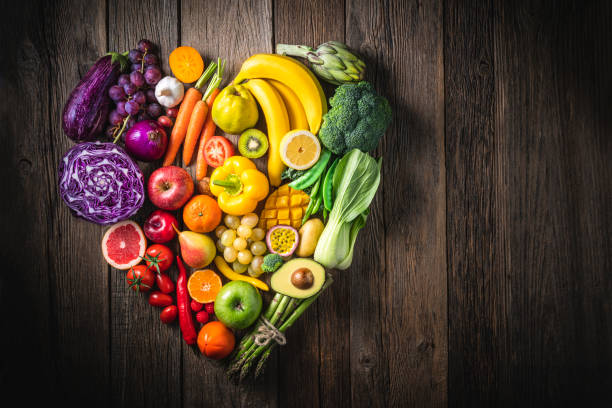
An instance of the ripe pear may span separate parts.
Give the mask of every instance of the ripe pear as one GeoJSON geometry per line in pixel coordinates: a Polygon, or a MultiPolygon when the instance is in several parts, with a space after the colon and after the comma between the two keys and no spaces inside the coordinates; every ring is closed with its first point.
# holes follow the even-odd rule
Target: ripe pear
{"type": "Polygon", "coordinates": [[[216,246],[211,238],[204,234],[198,233],[191,231],[180,231],[172,224],[178,235],[181,253],[182,258],[186,264],[193,268],[203,268],[209,265],[213,260],[216,255],[216,246]]]}

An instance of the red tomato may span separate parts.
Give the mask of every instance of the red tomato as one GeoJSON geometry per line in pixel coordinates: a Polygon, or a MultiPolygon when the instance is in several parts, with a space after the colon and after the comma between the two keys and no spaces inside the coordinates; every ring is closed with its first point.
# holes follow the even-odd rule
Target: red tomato
{"type": "Polygon", "coordinates": [[[229,140],[222,136],[212,136],[206,143],[204,148],[205,152],[205,159],[208,165],[215,168],[222,166],[226,158],[230,157],[234,155],[234,148],[229,140]]]}
{"type": "Polygon", "coordinates": [[[174,255],[170,249],[167,246],[159,244],[153,244],[147,248],[145,254],[144,259],[148,268],[159,274],[166,271],[172,264],[174,255]]]}
{"type": "Polygon", "coordinates": [[[176,305],[172,305],[165,308],[164,308],[160,314],[160,318],[163,323],[168,324],[173,322],[176,318],[178,314],[178,309],[176,305]]]}
{"type": "Polygon", "coordinates": [[[172,280],[168,275],[161,273],[157,274],[156,275],[156,279],[157,285],[161,292],[165,293],[166,294],[171,293],[175,290],[175,286],[173,281],[172,280]]]}
{"type": "Polygon", "coordinates": [[[143,265],[136,265],[129,270],[126,277],[128,285],[135,291],[140,292],[148,292],[153,286],[155,282],[155,278],[154,274],[147,266],[143,265]]]}
{"type": "Polygon", "coordinates": [[[155,292],[150,293],[148,301],[151,306],[158,307],[166,307],[172,305],[173,301],[172,297],[169,295],[165,294],[161,292],[155,291],[155,292]]]}

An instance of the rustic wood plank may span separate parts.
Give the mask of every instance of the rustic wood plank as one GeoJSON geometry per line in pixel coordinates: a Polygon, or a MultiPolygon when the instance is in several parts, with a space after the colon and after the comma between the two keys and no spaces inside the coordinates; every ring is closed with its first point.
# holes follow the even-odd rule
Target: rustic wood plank
{"type": "Polygon", "coordinates": [[[504,354],[509,353],[508,346],[496,332],[503,331],[505,311],[502,306],[503,291],[497,288],[498,282],[503,282],[503,268],[499,268],[501,260],[498,221],[499,188],[496,183],[498,160],[495,149],[495,89],[492,6],[487,1],[479,4],[448,0],[445,7],[445,50],[447,210],[449,332],[449,404],[468,405],[497,405],[493,394],[499,368],[491,356],[495,349],[504,354]],[[488,323],[499,319],[497,330],[491,330],[488,323]],[[492,305],[488,309],[482,305],[492,305]]]}
{"type": "MultiPolygon", "coordinates": [[[[241,2],[207,1],[204,7],[201,1],[183,0],[181,4],[181,45],[189,45],[194,47],[202,54],[206,63],[219,57],[226,60],[223,87],[230,83],[239,70],[242,62],[252,54],[272,51],[272,1],[241,2]]],[[[236,386],[229,381],[225,375],[226,365],[209,360],[201,355],[199,351],[184,348],[183,356],[184,402],[186,406],[231,406],[254,407],[277,407],[277,389],[276,358],[270,358],[266,375],[263,381],[253,384],[236,386]]],[[[219,130],[217,134],[225,135],[237,147],[238,135],[228,135],[219,130]]],[[[255,161],[260,170],[265,170],[267,161],[263,158],[255,161]]],[[[195,162],[190,167],[190,171],[195,175],[195,162]]],[[[213,169],[209,168],[209,176],[213,169]]],[[[264,123],[262,118],[260,126],[264,123]]]]}
{"type": "MultiPolygon", "coordinates": [[[[19,275],[27,278],[26,288],[35,285],[36,291],[26,291],[29,301],[20,298],[18,304],[37,304],[47,310],[29,316],[41,332],[31,333],[39,345],[31,348],[27,339],[24,354],[43,352],[42,361],[52,360],[52,370],[42,362],[42,372],[30,371],[26,384],[32,385],[32,372],[54,386],[49,396],[68,402],[94,398],[104,404],[109,395],[108,354],[108,277],[99,248],[100,227],[73,217],[60,198],[57,189],[57,168],[62,156],[73,144],[64,134],[61,127],[61,112],[71,90],[104,50],[106,40],[105,3],[90,5],[66,1],[21,4],[20,15],[15,22],[26,23],[15,66],[17,98],[25,102],[12,104],[15,148],[7,162],[15,162],[23,184],[18,190],[23,194],[9,212],[12,222],[13,242],[26,245],[15,249],[21,260],[15,263],[20,267],[19,275]],[[56,21],[71,21],[70,25],[53,23],[56,21]],[[20,238],[21,232],[28,235],[20,238]]],[[[17,327],[30,326],[29,318],[27,323],[17,327]]],[[[25,395],[34,395],[30,389],[25,395]]]]}
{"type": "Polygon", "coordinates": [[[351,271],[354,280],[351,289],[351,338],[358,338],[358,347],[351,341],[352,403],[356,406],[446,406],[447,335],[446,308],[444,130],[442,31],[442,4],[438,1],[411,3],[375,4],[364,1],[347,3],[346,39],[364,55],[370,69],[369,77],[382,95],[388,97],[394,112],[394,120],[377,151],[383,158],[382,194],[378,195],[358,244],[365,253],[358,268],[351,271]]]}
{"type": "MultiPolygon", "coordinates": [[[[182,405],[181,351],[184,344],[177,324],[165,325],[159,319],[160,309],[149,306],[146,294],[138,294],[128,289],[125,279],[125,272],[111,269],[111,354],[112,392],[113,405],[122,405],[178,407],[182,405]]],[[[169,53],[178,45],[178,7],[176,1],[164,0],[154,0],[142,2],[111,0],[108,7],[109,32],[108,39],[109,50],[124,52],[136,47],[139,40],[143,38],[149,39],[160,48],[157,53],[162,63],[162,68],[165,74],[170,74],[167,60],[169,53]]],[[[153,208],[148,199],[143,207],[135,218],[141,225],[153,208]]],[[[140,163],[139,164],[145,175],[145,181],[155,168],[159,167],[159,163],[140,163]]],[[[173,265],[169,272],[171,278],[176,279],[176,269],[173,265]]]]}
{"type": "Polygon", "coordinates": [[[612,151],[609,141],[611,102],[609,69],[612,59],[610,46],[612,8],[609,2],[556,2],[552,9],[549,3],[521,1],[510,7],[507,3],[497,2],[495,47],[497,88],[496,132],[499,140],[497,150],[503,159],[498,181],[504,192],[505,204],[500,215],[503,220],[504,264],[508,285],[500,283],[507,295],[505,307],[512,316],[524,316],[519,322],[508,322],[508,338],[512,340],[512,354],[498,356],[505,368],[500,395],[522,392],[515,400],[558,405],[595,405],[609,400],[608,390],[612,384],[612,338],[609,328],[612,322],[610,292],[612,287],[610,218],[612,190],[610,158],[612,151]]]}
{"type": "Polygon", "coordinates": [[[610,315],[610,199],[612,195],[609,138],[611,101],[606,91],[611,84],[608,72],[612,56],[606,40],[610,35],[611,6],[604,2],[556,2],[553,8],[546,2],[495,3],[469,7],[457,3],[447,7],[447,96],[456,95],[447,99],[447,142],[449,282],[449,404],[463,406],[496,405],[597,406],[608,399],[607,390],[612,386],[610,315]]]}
{"type": "MultiPolygon", "coordinates": [[[[0,152],[2,171],[9,181],[0,204],[0,226],[4,232],[0,252],[7,268],[0,278],[0,298],[4,310],[14,310],[18,313],[7,313],[0,324],[2,334],[0,342],[4,354],[0,371],[0,382],[8,395],[33,403],[27,393],[32,371],[40,375],[39,391],[54,397],[57,386],[55,362],[51,355],[56,346],[50,342],[40,343],[41,336],[50,340],[53,328],[50,286],[54,281],[50,273],[50,250],[48,240],[51,228],[47,220],[53,212],[48,204],[55,193],[55,176],[47,174],[55,161],[47,154],[54,148],[50,137],[34,142],[33,137],[46,127],[49,119],[49,99],[51,75],[47,70],[41,72],[37,67],[47,65],[49,60],[46,44],[44,17],[42,12],[25,15],[17,8],[9,9],[2,14],[0,28],[1,38],[12,38],[5,45],[0,63],[0,93],[5,96],[0,102],[0,115],[3,125],[3,146],[0,152]],[[36,316],[24,325],[24,316],[36,316]],[[39,241],[34,237],[45,237],[39,241]]],[[[24,7],[36,7],[35,1],[24,2],[24,7]]],[[[45,130],[45,135],[50,136],[51,130],[45,130]]]]}
{"type": "MultiPolygon", "coordinates": [[[[329,288],[290,329],[287,336],[288,344],[279,350],[279,376],[280,380],[279,401],[283,406],[343,406],[350,398],[350,341],[349,337],[350,301],[350,276],[345,273],[334,273],[335,278],[334,283],[329,288]]],[[[274,12],[274,43],[301,44],[315,47],[319,44],[331,40],[344,41],[344,2],[316,1],[276,1],[274,12]]],[[[331,96],[335,87],[321,81],[327,95],[331,96]]]]}

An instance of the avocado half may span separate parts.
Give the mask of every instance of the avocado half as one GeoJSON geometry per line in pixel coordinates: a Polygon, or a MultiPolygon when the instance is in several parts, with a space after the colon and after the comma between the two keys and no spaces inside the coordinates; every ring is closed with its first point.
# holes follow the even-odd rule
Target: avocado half
{"type": "Polygon", "coordinates": [[[318,263],[310,259],[304,258],[296,258],[287,262],[272,275],[271,280],[271,285],[272,289],[281,294],[300,299],[307,298],[317,293],[321,288],[325,280],[325,269],[318,263]]]}

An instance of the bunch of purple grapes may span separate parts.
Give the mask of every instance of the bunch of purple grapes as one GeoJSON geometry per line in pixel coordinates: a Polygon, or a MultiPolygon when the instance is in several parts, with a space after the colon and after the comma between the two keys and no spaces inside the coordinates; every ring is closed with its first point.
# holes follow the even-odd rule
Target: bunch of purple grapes
{"type": "Polygon", "coordinates": [[[128,129],[135,123],[143,120],[156,119],[164,114],[164,109],[158,102],[155,95],[155,86],[162,78],[162,72],[160,68],[158,56],[154,53],[155,47],[151,41],[143,39],[138,42],[137,48],[130,51],[128,57],[131,64],[131,73],[119,75],[118,82],[109,89],[109,95],[115,104],[115,108],[109,115],[108,120],[109,124],[106,130],[106,135],[114,139],[122,128],[128,129]]]}

